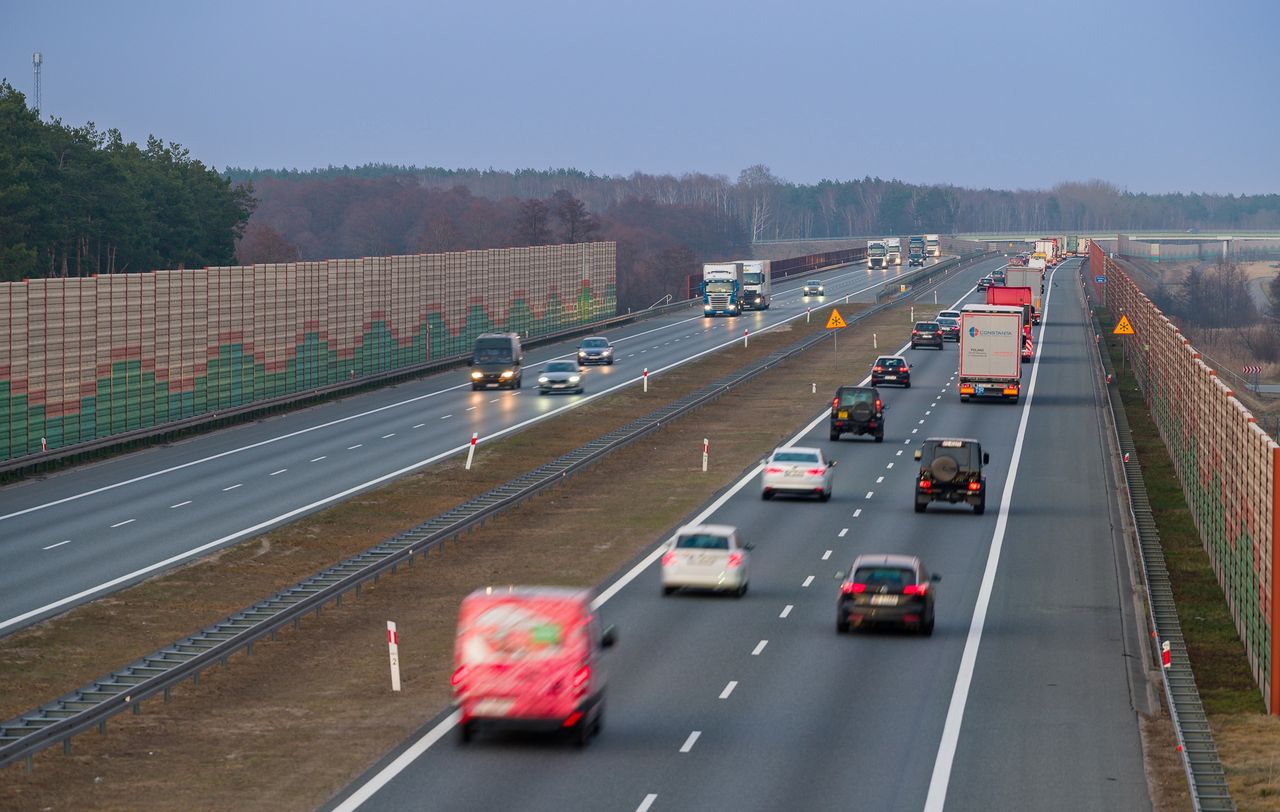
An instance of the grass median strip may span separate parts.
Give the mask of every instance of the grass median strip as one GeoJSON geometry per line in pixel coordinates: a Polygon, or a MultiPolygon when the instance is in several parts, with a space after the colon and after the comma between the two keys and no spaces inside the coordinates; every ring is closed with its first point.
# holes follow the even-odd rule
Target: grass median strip
{"type": "MultiPolygon", "coordinates": [[[[446,704],[455,610],[462,595],[481,584],[520,582],[592,585],[618,570],[824,406],[836,384],[859,380],[878,351],[871,347],[871,332],[899,344],[910,327],[898,308],[844,331],[838,353],[827,342],[731,393],[734,423],[724,421],[719,400],[592,467],[589,492],[573,479],[490,522],[447,550],[364,589],[362,598],[304,621],[302,628],[204,675],[199,685],[177,688],[173,703],[147,702],[140,716],[115,716],[106,738],[87,734],[75,739],[70,757],[55,749],[38,755],[32,775],[12,766],[0,782],[0,807],[159,808],[175,807],[314,808],[446,704]],[[404,691],[390,694],[383,629],[388,618],[399,623],[404,691]],[[712,439],[712,471],[701,472],[701,438],[712,439]]],[[[471,472],[453,460],[1,641],[0,711],[11,717],[150,651],[537,465],[753,359],[767,354],[824,325],[825,318],[752,336],[749,348],[733,348],[652,379],[648,396],[634,388],[481,448],[471,472]]],[[[848,315],[862,308],[840,305],[848,315]]]]}

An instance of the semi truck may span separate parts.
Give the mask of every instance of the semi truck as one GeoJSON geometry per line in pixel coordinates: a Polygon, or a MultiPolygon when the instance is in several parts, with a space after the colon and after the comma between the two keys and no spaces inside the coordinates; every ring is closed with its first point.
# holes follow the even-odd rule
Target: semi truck
{"type": "Polygon", "coordinates": [[[1041,303],[1044,292],[1043,273],[1040,269],[1025,267],[1015,267],[1011,265],[1006,268],[1006,286],[1013,287],[1026,287],[1032,291],[1033,323],[1039,324],[1041,317],[1041,303]]]}
{"type": "Polygon", "coordinates": [[[930,257],[941,257],[941,251],[940,236],[936,234],[925,234],[926,251],[926,255],[930,257]]]}
{"type": "Polygon", "coordinates": [[[741,262],[728,262],[726,263],[708,263],[703,266],[702,294],[704,302],[704,316],[736,316],[741,313],[744,282],[743,266],[741,262]]]}
{"type": "Polygon", "coordinates": [[[1023,313],[1022,326],[1023,340],[1021,348],[1022,361],[1026,363],[1032,360],[1034,352],[1032,325],[1039,322],[1031,287],[989,287],[986,292],[986,303],[990,305],[1004,305],[1020,307],[1023,313]]]}
{"type": "Polygon", "coordinates": [[[908,243],[908,264],[910,267],[919,266],[923,266],[925,261],[925,237],[921,235],[909,236],[908,243]]]}
{"type": "Polygon", "coordinates": [[[741,261],[743,272],[743,287],[742,310],[768,310],[771,302],[771,262],[767,260],[741,261]]]}
{"type": "Polygon", "coordinates": [[[1080,238],[1076,235],[1069,235],[1065,237],[1064,254],[1068,256],[1075,256],[1079,254],[1079,248],[1080,238]]]}
{"type": "Polygon", "coordinates": [[[869,269],[883,269],[887,267],[888,251],[886,242],[882,239],[869,240],[867,244],[867,261],[869,269]]]}
{"type": "Polygon", "coordinates": [[[902,262],[902,256],[901,239],[896,237],[885,239],[887,254],[887,265],[901,266],[902,262]]]}
{"type": "Polygon", "coordinates": [[[1047,266],[1051,267],[1057,263],[1059,259],[1058,240],[1055,238],[1043,238],[1035,241],[1035,247],[1032,256],[1035,258],[1043,258],[1046,262],[1047,266]]]}
{"type": "Polygon", "coordinates": [[[1016,403],[1020,397],[1023,332],[1022,328],[1023,312],[1022,307],[979,304],[970,304],[962,307],[960,323],[961,328],[959,351],[959,394],[962,402],[967,402],[972,398],[997,398],[1016,403]]]}

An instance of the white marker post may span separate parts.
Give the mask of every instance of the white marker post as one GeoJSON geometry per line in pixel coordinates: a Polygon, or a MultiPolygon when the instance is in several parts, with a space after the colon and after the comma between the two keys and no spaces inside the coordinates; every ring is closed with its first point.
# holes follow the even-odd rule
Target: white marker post
{"type": "Polygon", "coordinates": [[[938,305],[938,293],[936,289],[933,291],[934,305],[938,305]]]}
{"type": "Polygon", "coordinates": [[[702,452],[702,472],[708,472],[709,452],[709,442],[708,438],[704,438],[702,452]]]}
{"type": "Polygon", "coordinates": [[[807,307],[806,308],[806,323],[810,323],[811,312],[811,308],[807,307]]]}
{"type": "Polygon", "coordinates": [[[387,637],[389,649],[389,653],[392,687],[393,692],[397,692],[401,691],[399,664],[398,659],[398,635],[395,622],[391,621],[387,621],[387,637]]]}
{"type": "Polygon", "coordinates": [[[748,344],[748,335],[749,331],[746,327],[743,331],[744,348],[747,348],[748,344]]]}
{"type": "Polygon", "coordinates": [[[873,333],[873,349],[878,349],[878,338],[876,333],[873,333]]]}
{"type": "Polygon", "coordinates": [[[643,376],[643,391],[647,393],[648,389],[648,371],[647,367],[643,369],[642,378],[643,376]]]}
{"type": "Polygon", "coordinates": [[[914,315],[914,306],[912,305],[910,309],[910,314],[911,312],[910,319],[912,324],[914,324],[915,320],[914,315]]]}
{"type": "Polygon", "coordinates": [[[42,448],[42,452],[47,452],[48,449],[47,444],[47,438],[43,437],[41,439],[42,448]]]}
{"type": "Polygon", "coordinates": [[[814,383],[811,383],[811,392],[812,394],[816,394],[816,382],[812,382],[814,383]]]}
{"type": "Polygon", "coordinates": [[[473,458],[478,439],[478,433],[473,433],[469,446],[465,469],[470,471],[472,464],[473,458]]]}

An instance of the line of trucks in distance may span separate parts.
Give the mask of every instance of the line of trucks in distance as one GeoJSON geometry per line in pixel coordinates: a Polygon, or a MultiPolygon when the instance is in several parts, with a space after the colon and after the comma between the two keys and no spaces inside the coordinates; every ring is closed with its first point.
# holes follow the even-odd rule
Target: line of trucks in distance
{"type": "MultiPolygon", "coordinates": [[[[770,260],[741,260],[729,262],[709,263],[703,264],[703,277],[700,284],[705,316],[736,316],[746,311],[769,309],[772,293],[770,260]]],[[[902,264],[901,238],[884,238],[868,241],[867,262],[869,269],[880,269],[902,264]]],[[[908,266],[923,266],[926,257],[939,257],[941,252],[939,235],[919,235],[908,237],[908,266]]]]}
{"type": "Polygon", "coordinates": [[[985,304],[966,304],[960,312],[958,390],[962,403],[977,398],[1001,399],[1015,403],[1020,399],[1022,364],[1031,361],[1034,355],[1033,326],[1040,324],[1046,273],[1067,257],[1087,253],[1090,241],[1074,237],[1055,237],[1035,240],[1033,250],[1009,257],[1006,267],[984,278],[978,286],[985,289],[985,304]]]}

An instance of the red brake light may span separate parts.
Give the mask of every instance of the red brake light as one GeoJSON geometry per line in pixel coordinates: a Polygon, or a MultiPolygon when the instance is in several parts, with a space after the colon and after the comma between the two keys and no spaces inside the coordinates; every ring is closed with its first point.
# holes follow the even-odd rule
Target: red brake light
{"type": "Polygon", "coordinates": [[[928,490],[931,486],[931,481],[927,479],[921,479],[918,486],[922,489],[928,490]]]}
{"type": "Polygon", "coordinates": [[[838,407],[839,403],[839,398],[837,397],[838,398],[833,398],[832,407],[834,409],[838,407]]]}
{"type": "Polygon", "coordinates": [[[825,469],[821,468],[813,468],[805,470],[807,474],[813,476],[817,476],[821,475],[825,473],[825,469]]]}
{"type": "Polygon", "coordinates": [[[784,472],[784,469],[779,467],[774,466],[770,466],[765,468],[765,473],[772,474],[779,474],[784,472]]]}
{"type": "Polygon", "coordinates": [[[928,583],[916,585],[913,584],[907,585],[903,588],[903,595],[925,595],[928,590],[928,583]]]}
{"type": "Polygon", "coordinates": [[[841,585],[841,592],[844,594],[859,594],[865,592],[867,585],[860,583],[846,582],[841,585]]]}
{"type": "Polygon", "coordinates": [[[874,366],[873,371],[879,373],[879,372],[883,372],[884,370],[883,366],[879,365],[875,365],[877,366],[874,366]]]}
{"type": "Polygon", "coordinates": [[[581,687],[590,679],[590,665],[584,665],[575,672],[571,682],[571,686],[576,689],[581,687]]]}
{"type": "Polygon", "coordinates": [[[742,562],[742,553],[738,552],[734,552],[730,554],[728,561],[728,566],[731,568],[740,566],[742,562]]]}
{"type": "Polygon", "coordinates": [[[466,670],[467,670],[465,665],[457,668],[451,678],[451,686],[457,687],[462,681],[465,675],[466,670]]]}
{"type": "Polygon", "coordinates": [[[667,551],[662,557],[662,567],[671,566],[675,561],[676,557],[674,551],[667,551]]]}
{"type": "Polygon", "coordinates": [[[967,488],[971,491],[976,491],[980,490],[981,486],[981,482],[969,482],[967,488]]]}
{"type": "Polygon", "coordinates": [[[918,335],[919,333],[919,331],[914,329],[912,331],[912,335],[918,335]]]}
{"type": "Polygon", "coordinates": [[[881,411],[882,409],[882,401],[878,398],[875,403],[876,412],[877,411],[881,411]]]}

